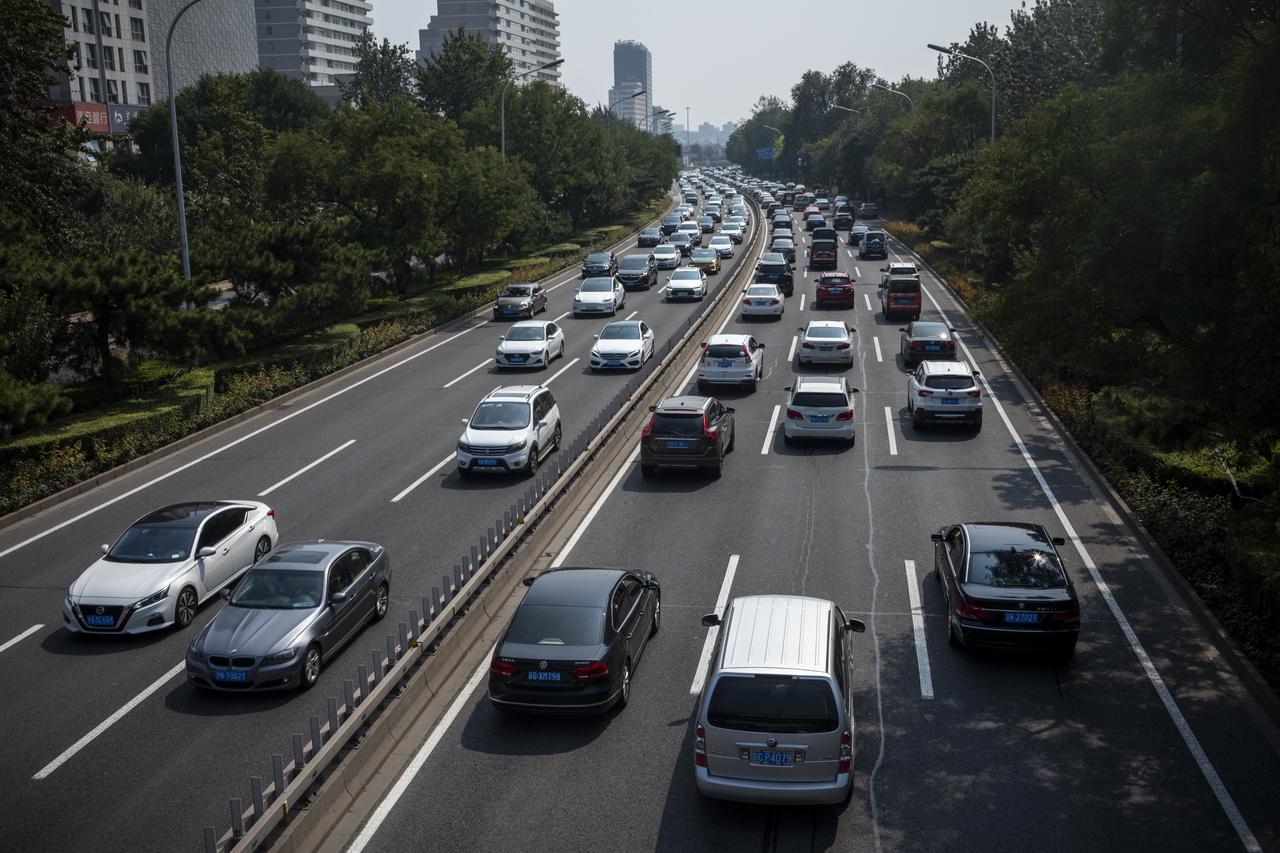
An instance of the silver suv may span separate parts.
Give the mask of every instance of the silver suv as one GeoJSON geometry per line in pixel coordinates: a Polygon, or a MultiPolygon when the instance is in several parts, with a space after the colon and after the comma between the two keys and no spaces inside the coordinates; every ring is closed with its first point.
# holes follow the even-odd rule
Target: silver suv
{"type": "Polygon", "coordinates": [[[543,386],[522,385],[496,388],[481,401],[470,419],[463,419],[464,430],[457,444],[456,461],[460,475],[478,472],[522,472],[529,476],[534,475],[543,459],[560,448],[562,430],[559,408],[549,389],[543,386]]]}
{"type": "MultiPolygon", "coordinates": [[[[860,620],[847,619],[834,602],[802,596],[770,595],[735,598],[724,616],[720,643],[698,705],[694,746],[695,783],[700,794],[714,798],[766,804],[823,804],[845,802],[852,790],[853,736],[851,633],[866,631],[860,620]]],[[[721,617],[714,614],[703,617],[704,626],[722,625],[721,617]]]]}

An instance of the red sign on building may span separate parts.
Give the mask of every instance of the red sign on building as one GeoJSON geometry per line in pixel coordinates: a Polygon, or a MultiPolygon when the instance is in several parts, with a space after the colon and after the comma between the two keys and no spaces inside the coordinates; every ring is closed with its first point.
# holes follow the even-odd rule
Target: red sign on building
{"type": "Polygon", "coordinates": [[[59,104],[59,108],[55,114],[78,126],[82,126],[91,132],[104,133],[110,133],[109,113],[107,105],[98,103],[71,102],[59,104]]]}

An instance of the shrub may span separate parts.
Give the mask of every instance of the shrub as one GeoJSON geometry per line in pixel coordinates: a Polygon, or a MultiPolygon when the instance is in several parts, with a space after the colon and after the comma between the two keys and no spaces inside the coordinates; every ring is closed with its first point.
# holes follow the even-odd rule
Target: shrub
{"type": "Polygon", "coordinates": [[[905,244],[913,246],[923,242],[924,235],[922,231],[915,223],[899,220],[892,220],[885,223],[885,230],[905,244]]]}
{"type": "Polygon", "coordinates": [[[465,276],[442,290],[453,295],[466,295],[488,290],[507,283],[511,278],[511,272],[504,270],[497,270],[465,276]]]}
{"type": "Polygon", "coordinates": [[[576,255],[582,251],[582,246],[576,243],[568,242],[553,245],[545,250],[547,255],[552,256],[576,255]]]}

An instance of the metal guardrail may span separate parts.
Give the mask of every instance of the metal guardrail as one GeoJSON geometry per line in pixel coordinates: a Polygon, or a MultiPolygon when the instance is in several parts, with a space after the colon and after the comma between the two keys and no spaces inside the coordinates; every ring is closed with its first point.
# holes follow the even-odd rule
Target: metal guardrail
{"type": "Polygon", "coordinates": [[[643,397],[671,367],[674,357],[716,310],[751,265],[747,260],[765,235],[759,205],[748,199],[755,211],[752,236],[741,262],[725,280],[716,282],[712,300],[703,309],[689,316],[655,353],[654,368],[633,375],[566,448],[557,453],[554,468],[549,464],[481,537],[420,600],[420,609],[411,609],[394,632],[385,634],[385,648],[370,649],[368,663],[358,663],[352,677],[343,680],[343,695],[326,697],[325,717],[310,714],[306,732],[292,732],[289,752],[271,753],[272,777],[267,783],[261,776],[250,776],[250,799],[247,807],[241,797],[229,797],[230,828],[219,835],[214,827],[202,827],[202,843],[205,853],[242,853],[258,849],[338,758],[367,722],[391,699],[400,686],[498,569],[608,440],[643,397]]]}

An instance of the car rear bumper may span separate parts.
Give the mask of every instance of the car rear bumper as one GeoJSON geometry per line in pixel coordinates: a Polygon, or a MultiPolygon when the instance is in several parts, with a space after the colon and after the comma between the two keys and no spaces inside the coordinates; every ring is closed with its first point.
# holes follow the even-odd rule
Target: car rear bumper
{"type": "Polygon", "coordinates": [[[982,419],[982,406],[929,406],[917,404],[914,410],[919,413],[919,417],[926,420],[944,422],[970,422],[982,419]]]}
{"type": "Polygon", "coordinates": [[[755,378],[755,367],[749,367],[729,369],[710,368],[706,369],[699,367],[696,376],[697,382],[705,384],[738,384],[752,382],[755,378]]]}
{"type": "Polygon", "coordinates": [[[814,304],[842,304],[851,307],[856,304],[856,295],[850,288],[850,292],[844,293],[827,293],[819,292],[815,295],[814,304]]]}
{"type": "Polygon", "coordinates": [[[491,678],[487,691],[489,700],[494,705],[503,709],[536,714],[589,714],[600,713],[612,707],[620,696],[620,688],[614,688],[611,684],[591,685],[578,689],[534,690],[524,690],[491,678]]]}
{"type": "Polygon", "coordinates": [[[847,796],[852,777],[851,773],[840,773],[831,782],[795,782],[789,783],[767,782],[711,775],[706,767],[695,766],[695,783],[700,794],[711,798],[758,804],[810,805],[834,804],[843,802],[847,796]]]}
{"type": "Polygon", "coordinates": [[[853,421],[833,421],[827,424],[813,424],[807,421],[797,421],[788,418],[783,424],[784,435],[789,438],[812,439],[829,439],[849,441],[853,439],[855,434],[853,421]]]}
{"type": "Polygon", "coordinates": [[[963,645],[968,648],[1055,651],[1068,649],[1076,644],[1079,634],[1079,625],[1060,628],[1039,627],[1033,628],[1007,628],[990,625],[981,625],[962,620],[957,623],[957,632],[963,645]]]}
{"type": "Polygon", "coordinates": [[[779,305],[769,305],[763,306],[749,305],[743,305],[741,309],[742,316],[782,316],[784,307],[780,300],[779,305]]]}
{"type": "Polygon", "coordinates": [[[835,257],[814,257],[811,255],[809,265],[811,269],[824,269],[835,270],[838,266],[838,259],[835,257]]]}
{"type": "Polygon", "coordinates": [[[648,280],[644,278],[630,279],[619,276],[618,280],[625,289],[649,289],[652,285],[652,281],[648,280]]]}
{"type": "Polygon", "coordinates": [[[828,352],[801,349],[797,351],[800,364],[853,364],[853,351],[852,347],[847,350],[828,352]]]}

